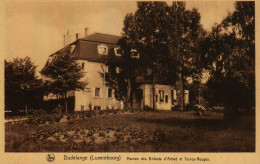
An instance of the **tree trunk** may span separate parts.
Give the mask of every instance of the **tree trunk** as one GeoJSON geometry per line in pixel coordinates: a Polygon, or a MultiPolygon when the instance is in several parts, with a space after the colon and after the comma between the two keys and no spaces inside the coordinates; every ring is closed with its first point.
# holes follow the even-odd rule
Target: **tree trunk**
{"type": "Polygon", "coordinates": [[[184,95],[183,97],[184,93],[184,92],[183,88],[184,90],[182,76],[180,72],[179,77],[179,84],[177,85],[179,85],[178,89],[179,87],[178,91],[179,89],[178,98],[179,110],[182,110],[180,111],[184,110],[184,102],[183,104],[184,100],[184,95]]]}
{"type": "Polygon", "coordinates": [[[182,94],[183,102],[182,100],[183,111],[185,108],[185,85],[183,84],[185,84],[184,80],[184,76],[182,74],[182,94]]]}
{"type": "Polygon", "coordinates": [[[128,81],[127,92],[127,106],[128,108],[131,107],[131,99],[130,101],[131,97],[131,83],[129,79],[126,81],[128,81]]]}
{"type": "Polygon", "coordinates": [[[199,92],[199,105],[201,105],[200,100],[200,89],[199,92]]]}
{"type": "Polygon", "coordinates": [[[155,102],[155,80],[153,75],[152,84],[152,99],[153,107],[153,111],[157,110],[156,109],[155,102]]]}
{"type": "Polygon", "coordinates": [[[67,106],[67,93],[65,93],[65,113],[69,112],[68,111],[67,106]]]}
{"type": "Polygon", "coordinates": [[[28,111],[27,104],[25,104],[25,111],[27,117],[28,115],[28,111]]]}

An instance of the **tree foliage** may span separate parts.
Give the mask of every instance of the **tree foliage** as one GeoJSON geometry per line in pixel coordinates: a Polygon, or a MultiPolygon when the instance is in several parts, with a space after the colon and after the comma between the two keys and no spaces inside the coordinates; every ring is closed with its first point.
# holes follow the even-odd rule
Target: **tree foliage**
{"type": "Polygon", "coordinates": [[[28,56],[24,58],[16,58],[12,60],[14,61],[5,61],[5,109],[7,110],[11,110],[15,112],[19,110],[25,109],[25,105],[31,105],[31,108],[34,102],[35,102],[39,103],[42,99],[43,92],[43,88],[42,81],[37,77],[36,72],[36,67],[28,56]]]}
{"type": "MultiPolygon", "coordinates": [[[[145,77],[147,74],[147,70],[150,70],[150,81],[146,82],[154,85],[156,83],[167,84],[175,86],[176,82],[185,83],[187,77],[200,72],[201,70],[199,66],[199,50],[200,38],[204,36],[205,32],[200,25],[200,15],[196,9],[190,11],[185,9],[185,2],[175,2],[170,6],[165,3],[167,2],[137,2],[138,10],[134,13],[127,14],[124,21],[123,35],[122,44],[121,45],[125,53],[125,57],[129,62],[127,72],[132,79],[136,79],[137,76],[145,77]],[[136,49],[140,55],[140,59],[135,61],[131,60],[130,56],[131,52],[131,49],[136,49]]],[[[184,89],[183,85],[181,87],[182,91],[180,97],[184,97],[184,89]]],[[[181,104],[185,98],[182,98],[181,104]]]]}
{"type": "Polygon", "coordinates": [[[171,65],[174,65],[175,69],[172,70],[175,71],[169,74],[170,75],[175,74],[176,79],[178,83],[177,85],[179,90],[181,91],[178,96],[179,98],[180,109],[183,110],[184,104],[184,92],[185,86],[188,77],[192,77],[194,81],[201,77],[202,68],[200,56],[201,51],[200,47],[201,43],[206,35],[205,31],[202,27],[200,23],[200,16],[199,12],[195,9],[189,10],[185,9],[185,2],[174,2],[170,8],[170,15],[171,17],[169,25],[170,25],[170,29],[168,26],[169,42],[170,58],[168,63],[171,65]]]}
{"type": "MultiPolygon", "coordinates": [[[[75,58],[73,58],[66,52],[61,52],[63,53],[59,53],[52,56],[52,61],[47,63],[45,67],[42,69],[40,73],[45,76],[46,80],[45,79],[48,90],[48,93],[52,93],[58,95],[64,95],[66,99],[67,93],[69,91],[80,90],[84,90],[87,83],[87,82],[80,79],[83,78],[84,74],[80,65],[76,62],[75,58]]],[[[66,105],[65,104],[65,108],[67,108],[66,105]]]]}
{"type": "Polygon", "coordinates": [[[255,23],[255,17],[254,13],[255,7],[255,2],[235,2],[235,11],[227,16],[221,23],[215,26],[203,45],[204,48],[206,49],[204,55],[207,66],[211,73],[211,77],[208,83],[209,86],[215,95],[216,103],[220,103],[226,106],[230,110],[237,110],[241,108],[247,109],[251,107],[255,106],[255,29],[254,31],[255,23]]]}

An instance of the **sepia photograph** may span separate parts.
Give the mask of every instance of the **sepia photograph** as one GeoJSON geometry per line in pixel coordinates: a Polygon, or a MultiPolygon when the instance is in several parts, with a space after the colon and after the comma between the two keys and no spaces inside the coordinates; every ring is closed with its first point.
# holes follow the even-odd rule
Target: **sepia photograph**
{"type": "MultiPolygon", "coordinates": [[[[22,2],[4,2],[3,15],[5,28],[3,37],[5,52],[3,58],[4,76],[0,77],[4,84],[3,96],[4,102],[4,153],[41,153],[45,152],[68,153],[139,153],[143,152],[152,153],[256,153],[256,83],[255,68],[256,64],[255,37],[255,1],[249,1],[60,1],[30,1],[22,2]]],[[[46,154],[48,163],[55,159],[53,154],[46,154]]],[[[64,160],[71,160],[74,156],[64,155],[64,160]]],[[[126,160],[138,160],[133,157],[127,157],[126,160]]],[[[204,163],[208,159],[201,159],[204,163]]],[[[103,158],[107,160],[111,157],[103,158]]]]}

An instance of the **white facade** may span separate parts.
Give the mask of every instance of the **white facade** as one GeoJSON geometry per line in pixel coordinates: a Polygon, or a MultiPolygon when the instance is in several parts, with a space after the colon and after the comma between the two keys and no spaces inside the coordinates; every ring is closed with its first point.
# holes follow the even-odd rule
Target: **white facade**
{"type": "MultiPolygon", "coordinates": [[[[171,110],[174,105],[175,105],[174,101],[177,101],[177,90],[175,90],[172,86],[168,85],[163,85],[155,84],[155,97],[156,103],[155,101],[156,109],[159,110],[171,110]]],[[[152,108],[153,106],[153,92],[152,85],[150,84],[144,84],[140,86],[140,90],[141,88],[143,92],[143,99],[141,105],[141,107],[147,106],[152,108]]],[[[187,90],[185,90],[185,104],[189,104],[189,91],[187,90]]]]}
{"type": "Polygon", "coordinates": [[[84,67],[85,78],[81,79],[88,82],[88,84],[86,87],[85,91],[75,91],[75,111],[88,110],[89,110],[89,105],[91,101],[92,106],[92,110],[95,109],[122,109],[124,104],[120,101],[116,101],[114,94],[114,90],[106,86],[105,85],[104,79],[101,75],[100,73],[104,73],[104,71],[108,71],[107,67],[104,63],[85,60],[78,60],[79,64],[84,67]]]}

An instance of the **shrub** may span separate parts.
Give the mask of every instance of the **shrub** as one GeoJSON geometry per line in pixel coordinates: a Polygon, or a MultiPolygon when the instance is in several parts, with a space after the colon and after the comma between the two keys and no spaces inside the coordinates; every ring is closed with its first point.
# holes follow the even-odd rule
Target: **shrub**
{"type": "Polygon", "coordinates": [[[153,111],[153,108],[149,107],[150,106],[145,105],[143,108],[144,111],[153,111]]]}
{"type": "Polygon", "coordinates": [[[190,104],[186,104],[188,105],[185,105],[184,109],[185,111],[189,111],[194,109],[196,108],[192,105],[190,104]]]}
{"type": "Polygon", "coordinates": [[[113,113],[116,114],[118,113],[118,110],[114,110],[113,113]]]}
{"type": "Polygon", "coordinates": [[[61,114],[63,110],[62,106],[59,104],[52,112],[54,113],[61,114]]]}
{"type": "Polygon", "coordinates": [[[91,116],[91,111],[86,111],[85,114],[86,117],[91,117],[92,115],[91,116]]]}
{"type": "Polygon", "coordinates": [[[175,105],[174,107],[173,105],[171,110],[174,111],[178,110],[179,109],[179,105],[175,105]]]}
{"type": "Polygon", "coordinates": [[[37,116],[44,115],[47,113],[43,110],[41,109],[35,110],[37,109],[31,109],[31,111],[30,111],[32,115],[37,116]]]}
{"type": "MultiPolygon", "coordinates": [[[[99,115],[101,115],[105,113],[105,111],[104,110],[100,110],[99,112],[98,110],[99,115]]],[[[108,109],[107,108],[107,110],[108,110],[108,109]]]]}
{"type": "Polygon", "coordinates": [[[214,106],[210,108],[214,111],[223,111],[224,109],[224,107],[222,106],[214,106]]]}
{"type": "Polygon", "coordinates": [[[194,110],[198,113],[196,114],[200,116],[205,114],[206,108],[201,105],[196,104],[195,106],[194,104],[194,110]]]}

